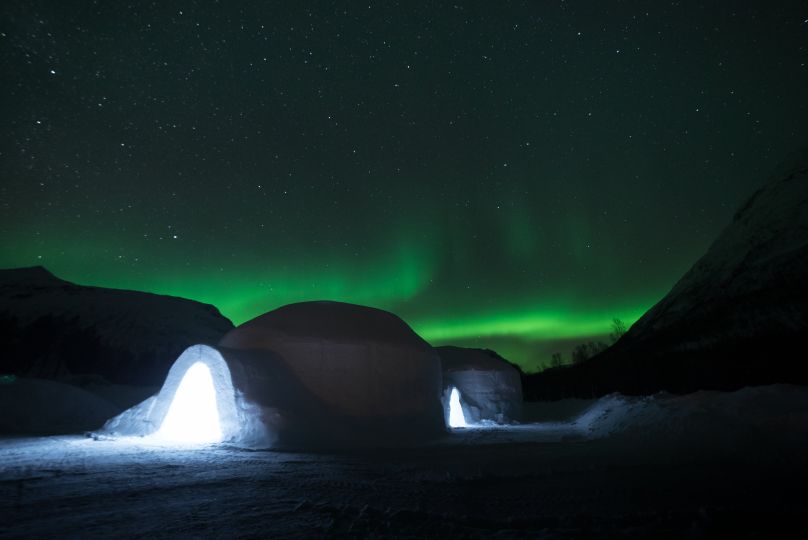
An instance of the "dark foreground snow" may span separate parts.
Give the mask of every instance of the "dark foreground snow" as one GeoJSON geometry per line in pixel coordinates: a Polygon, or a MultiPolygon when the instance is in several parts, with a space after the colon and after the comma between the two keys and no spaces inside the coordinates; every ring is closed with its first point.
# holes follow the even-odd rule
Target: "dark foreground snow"
{"type": "Polygon", "coordinates": [[[680,397],[625,398],[613,395],[591,403],[579,401],[532,406],[527,412],[546,422],[509,428],[458,430],[432,445],[414,448],[343,453],[303,453],[242,450],[224,446],[166,448],[136,440],[95,440],[78,436],[0,439],[0,538],[29,537],[309,537],[332,536],[601,538],[750,536],[770,537],[801,521],[808,510],[808,388],[775,386],[730,393],[701,393],[680,397]]]}

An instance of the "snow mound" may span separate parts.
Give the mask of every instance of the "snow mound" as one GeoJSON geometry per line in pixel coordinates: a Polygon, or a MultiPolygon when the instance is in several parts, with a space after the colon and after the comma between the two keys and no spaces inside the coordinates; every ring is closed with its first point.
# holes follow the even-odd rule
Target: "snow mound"
{"type": "Polygon", "coordinates": [[[768,433],[808,434],[808,391],[804,387],[788,385],[772,385],[759,387],[749,387],[733,392],[719,392],[703,391],[677,396],[664,393],[643,397],[629,397],[618,394],[612,394],[599,399],[573,421],[574,425],[592,439],[610,438],[623,441],[632,441],[636,444],[660,444],[664,445],[689,444],[732,444],[741,440],[765,441],[768,433]]]}
{"type": "Polygon", "coordinates": [[[522,422],[529,423],[568,422],[579,416],[582,412],[590,408],[595,400],[590,399],[568,398],[559,400],[539,402],[529,401],[524,402],[522,406],[522,422]]]}
{"type": "Polygon", "coordinates": [[[76,433],[96,428],[108,418],[118,413],[120,409],[108,401],[86,390],[72,385],[59,382],[39,379],[17,378],[8,380],[0,385],[0,433],[9,434],[38,434],[42,435],[76,433]]]}

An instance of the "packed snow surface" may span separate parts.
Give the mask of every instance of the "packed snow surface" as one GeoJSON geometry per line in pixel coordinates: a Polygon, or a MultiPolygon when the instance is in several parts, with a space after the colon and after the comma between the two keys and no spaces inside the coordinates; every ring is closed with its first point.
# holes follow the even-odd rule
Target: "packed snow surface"
{"type": "Polygon", "coordinates": [[[95,440],[79,436],[0,439],[0,538],[42,537],[299,537],[499,537],[564,538],[568,537],[689,538],[723,535],[776,537],[786,527],[800,522],[808,505],[808,387],[771,386],[745,389],[732,393],[701,392],[683,396],[660,395],[637,399],[614,395],[588,402],[577,400],[527,406],[526,415],[545,420],[534,424],[452,430],[432,444],[338,453],[247,451],[225,445],[167,446],[140,439],[95,440]]]}

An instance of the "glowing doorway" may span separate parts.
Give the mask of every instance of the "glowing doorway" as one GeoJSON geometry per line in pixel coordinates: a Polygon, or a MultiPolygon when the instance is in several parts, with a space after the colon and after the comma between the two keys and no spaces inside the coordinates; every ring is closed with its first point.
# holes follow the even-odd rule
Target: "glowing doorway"
{"type": "Polygon", "coordinates": [[[450,394],[449,405],[449,427],[454,428],[462,428],[468,426],[460,401],[460,395],[458,389],[453,387],[450,394]]]}
{"type": "Polygon", "coordinates": [[[170,441],[186,443],[205,443],[218,442],[222,440],[222,434],[220,425],[216,394],[210,370],[203,362],[197,362],[188,369],[179,384],[172,402],[159,430],[155,435],[159,439],[170,441]]]}

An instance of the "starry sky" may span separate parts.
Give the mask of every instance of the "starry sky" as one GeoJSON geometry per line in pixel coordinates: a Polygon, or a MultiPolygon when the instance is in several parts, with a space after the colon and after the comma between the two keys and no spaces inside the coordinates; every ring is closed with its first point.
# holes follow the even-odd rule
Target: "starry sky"
{"type": "Polygon", "coordinates": [[[727,224],[738,204],[763,182],[781,159],[808,141],[808,4],[802,1],[732,2],[533,1],[529,2],[148,2],[33,0],[0,6],[1,129],[0,134],[0,268],[42,264],[60,277],[79,283],[171,294],[212,303],[236,324],[287,303],[318,298],[350,301],[395,311],[431,343],[490,347],[530,371],[549,363],[551,354],[608,334],[613,316],[631,323],[663,296],[727,224]]]}

